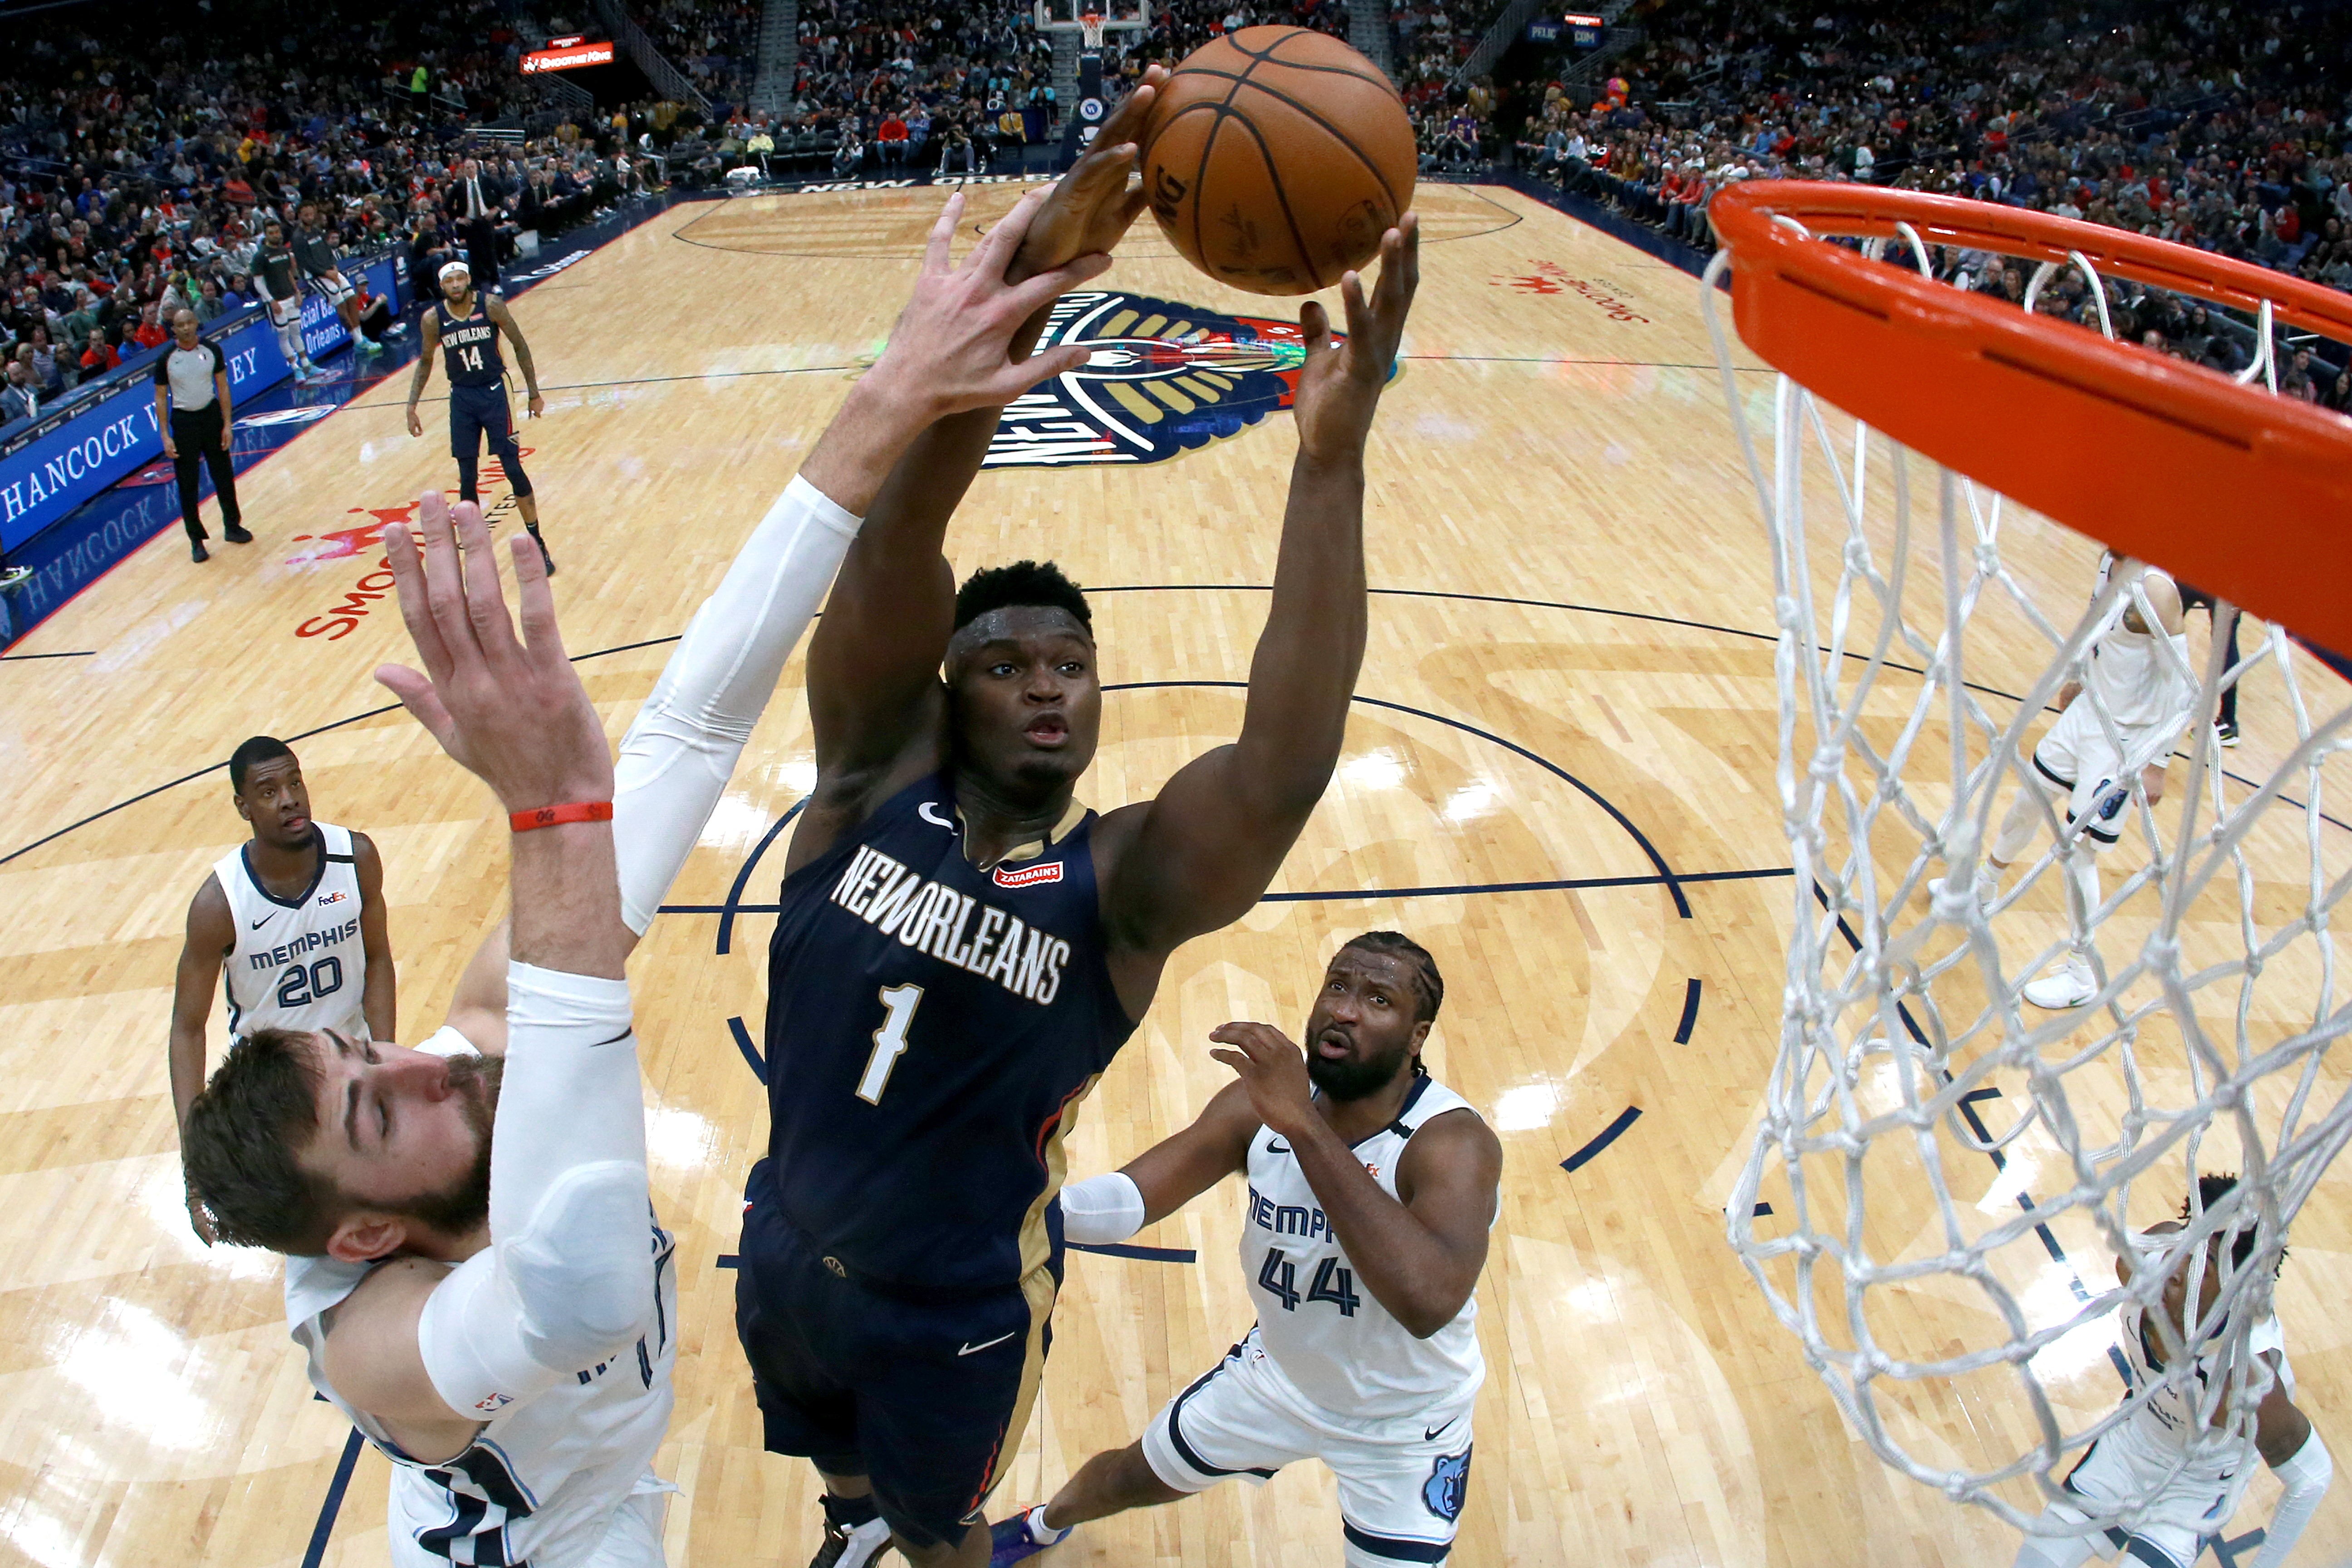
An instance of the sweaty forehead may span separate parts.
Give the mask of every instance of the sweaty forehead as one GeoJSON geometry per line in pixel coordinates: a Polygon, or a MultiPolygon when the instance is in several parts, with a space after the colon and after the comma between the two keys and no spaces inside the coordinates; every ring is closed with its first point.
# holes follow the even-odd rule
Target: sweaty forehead
{"type": "Polygon", "coordinates": [[[1342,948],[1332,959],[1327,970],[1327,980],[1355,979],[1394,992],[1412,994],[1414,989],[1413,973],[1402,958],[1394,954],[1376,952],[1359,948],[1342,948]]]}
{"type": "Polygon", "coordinates": [[[1069,637],[1091,644],[1092,639],[1085,625],[1067,610],[1056,606],[1010,605],[989,611],[957,630],[952,639],[952,647],[959,652],[993,642],[1024,642],[1046,638],[1069,637]]]}

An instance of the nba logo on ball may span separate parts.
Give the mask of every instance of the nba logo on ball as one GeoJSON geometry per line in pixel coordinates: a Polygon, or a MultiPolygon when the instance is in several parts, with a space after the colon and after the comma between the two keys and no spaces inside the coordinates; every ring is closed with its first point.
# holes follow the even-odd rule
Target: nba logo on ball
{"type": "Polygon", "coordinates": [[[1038,348],[1084,343],[1093,351],[1087,364],[1042,384],[1005,407],[984,462],[988,468],[1050,468],[1157,463],[1238,434],[1293,405],[1306,345],[1296,321],[1222,314],[1190,303],[1112,290],[1077,290],[1056,301],[1038,348]]]}
{"type": "Polygon", "coordinates": [[[1433,1514],[1450,1522],[1457,1520],[1463,1509],[1466,1494],[1466,1476],[1472,1453],[1467,1450],[1459,1455],[1441,1458],[1436,1460],[1432,1474],[1423,1487],[1423,1503],[1433,1514]]]}

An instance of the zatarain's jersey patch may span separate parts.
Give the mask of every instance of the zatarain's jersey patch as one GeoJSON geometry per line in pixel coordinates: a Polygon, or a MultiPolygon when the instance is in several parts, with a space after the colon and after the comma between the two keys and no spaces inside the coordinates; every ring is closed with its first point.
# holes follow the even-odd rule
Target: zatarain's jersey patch
{"type": "Polygon", "coordinates": [[[1295,321],[1228,316],[1183,302],[1116,291],[1084,290],[1066,294],[1056,303],[1037,349],[1083,343],[1092,351],[1087,364],[1046,381],[1005,407],[983,464],[989,468],[1046,468],[1157,463],[1235,435],[1294,404],[1306,352],[1305,337],[1295,321]]]}
{"type": "Polygon", "coordinates": [[[1063,879],[1064,867],[1060,860],[1022,868],[1000,867],[993,871],[992,879],[999,887],[1016,889],[1038,884],[1057,883],[1063,879]]]}

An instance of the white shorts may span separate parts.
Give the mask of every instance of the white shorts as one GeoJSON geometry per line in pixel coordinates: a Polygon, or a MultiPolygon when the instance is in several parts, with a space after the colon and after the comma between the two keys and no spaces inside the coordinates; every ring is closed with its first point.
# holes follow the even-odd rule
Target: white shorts
{"type": "Polygon", "coordinates": [[[2084,832],[2095,847],[2104,848],[2117,842],[2139,770],[2127,767],[2128,754],[2143,756],[2147,762],[2162,762],[2168,750],[2157,731],[2119,727],[2120,751],[2101,727],[2093,704],[2079,698],[2067,708],[2032,752],[2032,765],[2046,784],[2068,795],[2067,820],[2084,823],[2084,832]]]}
{"type": "MultiPolygon", "coordinates": [[[[530,1554],[532,1563],[550,1562],[550,1568],[667,1568],[664,1530],[668,1495],[678,1489],[647,1471],[613,1508],[598,1534],[574,1536],[592,1542],[583,1558],[575,1548],[564,1550],[561,1563],[551,1562],[534,1547],[530,1554]]],[[[418,1473],[396,1465],[387,1516],[389,1553],[394,1568],[450,1568],[449,1543],[428,1547],[423,1537],[449,1524],[448,1494],[434,1485],[401,1481],[418,1473]]]]}
{"type": "Polygon", "coordinates": [[[299,325],[300,301],[299,297],[267,301],[267,308],[270,321],[276,326],[281,327],[299,325]]]}
{"type": "Polygon", "coordinates": [[[1312,1413],[1275,1373],[1254,1329],[1247,1339],[1160,1411],[1144,1435],[1142,1451],[1154,1474],[1168,1486],[1188,1493],[1202,1491],[1234,1475],[1261,1485],[1286,1463],[1319,1458],[1337,1477],[1348,1568],[1382,1568],[1444,1563],[1450,1551],[1465,1500],[1472,1446],[1471,1403],[1391,1422],[1346,1422],[1312,1413]]]}
{"type": "Polygon", "coordinates": [[[306,281],[312,291],[324,297],[331,305],[338,306],[353,297],[355,289],[346,277],[339,282],[335,279],[341,277],[339,271],[334,277],[319,276],[309,278],[306,281]]]}
{"type": "MultiPolygon", "coordinates": [[[[2191,1468],[2163,1481],[2150,1502],[2161,1517],[2145,1520],[2128,1531],[2119,1527],[2095,1533],[2090,1540],[2100,1555],[2121,1551],[2126,1563],[2154,1564],[2158,1568],[2193,1568],[2206,1541],[2221,1531],[2242,1495],[2242,1479],[2258,1461],[2251,1443],[2238,1469],[2221,1475],[2191,1468]]],[[[2178,1454],[2160,1453],[2128,1422],[2101,1437],[2063,1482],[2068,1490],[2110,1506],[2147,1493],[2178,1460],[2178,1454]]],[[[2062,1504],[2053,1506],[2062,1515],[2072,1511],[2062,1504]]]]}

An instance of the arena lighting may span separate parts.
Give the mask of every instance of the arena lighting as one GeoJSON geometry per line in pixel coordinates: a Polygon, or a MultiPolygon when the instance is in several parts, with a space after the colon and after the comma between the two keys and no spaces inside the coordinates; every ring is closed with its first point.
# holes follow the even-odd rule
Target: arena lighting
{"type": "Polygon", "coordinates": [[[1599,28],[1604,25],[1604,18],[1599,15],[1586,14],[1568,14],[1563,18],[1564,23],[1570,27],[1586,28],[1599,28]]]}
{"type": "Polygon", "coordinates": [[[584,36],[574,35],[559,37],[552,37],[547,40],[547,47],[551,48],[561,48],[584,42],[584,36]]]}
{"type": "Polygon", "coordinates": [[[523,74],[535,74],[612,64],[615,58],[614,45],[609,41],[574,43],[524,53],[519,65],[523,74]]]}

